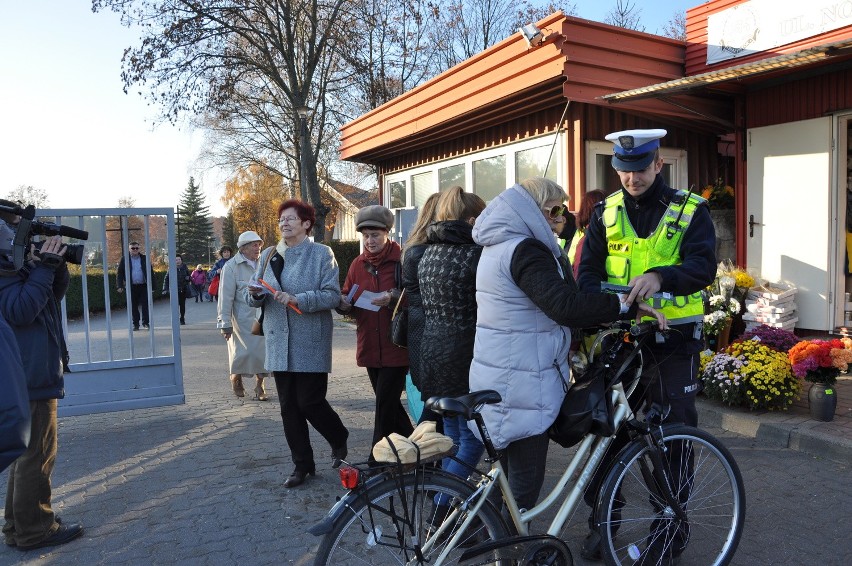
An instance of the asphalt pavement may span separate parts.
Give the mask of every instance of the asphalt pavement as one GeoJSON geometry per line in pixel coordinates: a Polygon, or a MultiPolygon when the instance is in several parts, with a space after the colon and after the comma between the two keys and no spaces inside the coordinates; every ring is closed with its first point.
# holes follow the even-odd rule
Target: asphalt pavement
{"type": "MultiPolygon", "coordinates": [[[[0,545],[0,565],[121,565],[180,564],[203,565],[257,564],[311,564],[318,540],[306,532],[344,492],[331,465],[330,449],[318,434],[312,433],[318,473],[297,489],[287,490],[281,486],[293,468],[284,437],[274,384],[268,384],[269,402],[234,397],[228,381],[226,347],[215,327],[215,304],[187,302],[187,326],[180,327],[186,400],[185,405],[59,418],[59,450],[53,480],[53,509],[68,522],[82,522],[87,530],[81,538],[63,546],[26,552],[0,545]]],[[[702,425],[725,442],[739,462],[747,488],[747,521],[734,565],[843,565],[852,563],[848,509],[852,508],[852,490],[848,489],[851,457],[845,446],[821,452],[816,444],[804,452],[792,431],[802,423],[767,425],[762,416],[702,405],[702,425]]],[[[336,321],[333,365],[328,398],[350,430],[350,459],[366,459],[371,439],[374,399],[365,370],[355,365],[355,332],[351,325],[336,321]]],[[[580,509],[563,535],[580,565],[588,564],[578,556],[588,510],[580,509]]],[[[552,485],[570,454],[553,443],[550,454],[546,488],[552,485]]],[[[0,477],[0,501],[5,501],[5,471],[0,477]]]]}

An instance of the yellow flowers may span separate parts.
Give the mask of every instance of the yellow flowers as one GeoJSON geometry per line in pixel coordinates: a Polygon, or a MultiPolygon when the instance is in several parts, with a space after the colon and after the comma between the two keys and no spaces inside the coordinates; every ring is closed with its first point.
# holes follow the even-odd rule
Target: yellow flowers
{"type": "Polygon", "coordinates": [[[752,409],[786,409],[801,392],[801,383],[793,374],[791,364],[786,354],[763,345],[758,339],[734,342],[722,352],[702,362],[702,377],[708,397],[731,404],[746,404],[752,409]]]}

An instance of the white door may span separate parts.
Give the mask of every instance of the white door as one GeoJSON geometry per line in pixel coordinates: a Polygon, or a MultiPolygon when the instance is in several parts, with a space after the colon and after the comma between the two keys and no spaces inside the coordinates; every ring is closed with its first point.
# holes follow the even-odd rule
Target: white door
{"type": "Polygon", "coordinates": [[[833,276],[836,268],[828,259],[834,257],[835,240],[831,221],[834,201],[831,179],[831,117],[821,118],[748,130],[747,145],[747,267],[756,269],[766,280],[790,282],[797,287],[798,327],[816,330],[830,330],[832,325],[829,296],[834,289],[833,276]]]}

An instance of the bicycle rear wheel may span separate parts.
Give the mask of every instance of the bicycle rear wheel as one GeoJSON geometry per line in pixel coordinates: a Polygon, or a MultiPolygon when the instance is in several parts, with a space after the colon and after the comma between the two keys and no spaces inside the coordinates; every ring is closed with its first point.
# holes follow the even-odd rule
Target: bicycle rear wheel
{"type": "Polygon", "coordinates": [[[608,565],[637,564],[668,564],[675,558],[683,558],[682,563],[724,565],[729,563],[739,543],[746,510],[744,484],[736,462],[723,444],[709,433],[681,424],[663,426],[663,441],[666,451],[660,455],[671,484],[671,492],[686,514],[687,521],[677,517],[671,505],[666,502],[651,457],[651,448],[641,440],[635,440],[623,449],[608,472],[595,511],[595,519],[600,528],[602,555],[608,565]]]}
{"type": "MultiPolygon", "coordinates": [[[[438,536],[433,535],[442,521],[434,501],[435,495],[443,494],[449,497],[451,509],[469,500],[476,488],[455,476],[436,471],[423,472],[416,480],[413,473],[388,478],[354,500],[320,544],[314,564],[325,566],[408,564],[433,564],[460,528],[468,513],[462,512],[448,518],[447,531],[438,536]]],[[[509,531],[500,513],[490,502],[486,501],[443,564],[456,564],[466,548],[485,541],[508,537],[509,531]]],[[[494,551],[495,563],[499,562],[494,551]]]]}

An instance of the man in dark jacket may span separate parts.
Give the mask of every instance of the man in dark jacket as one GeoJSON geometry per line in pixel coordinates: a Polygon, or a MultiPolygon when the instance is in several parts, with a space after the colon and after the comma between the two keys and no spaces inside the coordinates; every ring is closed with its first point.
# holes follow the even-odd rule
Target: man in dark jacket
{"type": "Polygon", "coordinates": [[[26,379],[14,334],[4,318],[0,315],[0,473],[24,452],[28,444],[30,433],[30,418],[26,379]]]}
{"type": "MultiPolygon", "coordinates": [[[[29,445],[25,452],[10,465],[4,516],[3,534],[7,545],[27,550],[63,544],[81,535],[84,529],[80,524],[59,522],[51,506],[51,477],[57,453],[57,400],[64,397],[64,368],[67,363],[67,355],[61,322],[59,303],[68,288],[69,274],[63,256],[66,250],[59,236],[51,236],[44,241],[40,254],[35,255],[31,246],[29,259],[17,272],[8,254],[0,255],[0,313],[13,329],[27,381],[31,424],[29,445]]],[[[20,218],[0,212],[0,220],[6,228],[14,230],[20,218]]]]}
{"type": "MultiPolygon", "coordinates": [[[[146,256],[140,252],[140,244],[133,240],[129,245],[130,292],[130,306],[132,310],[133,330],[139,330],[141,308],[141,322],[143,328],[149,329],[149,309],[147,297],[147,283],[150,279],[151,273],[146,256]]],[[[123,255],[117,267],[117,291],[120,293],[124,292],[126,284],[125,269],[125,259],[123,255]]]]}

